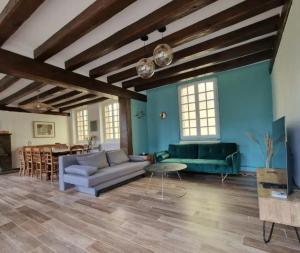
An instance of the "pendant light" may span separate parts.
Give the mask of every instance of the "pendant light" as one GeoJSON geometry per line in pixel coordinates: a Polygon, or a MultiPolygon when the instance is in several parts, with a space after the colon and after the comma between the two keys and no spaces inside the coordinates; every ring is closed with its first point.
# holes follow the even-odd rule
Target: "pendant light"
{"type": "MultiPolygon", "coordinates": [[[[137,73],[138,76],[143,79],[147,79],[151,78],[154,74],[155,70],[155,65],[151,58],[141,58],[136,65],[136,69],[137,73]]],[[[145,43],[148,39],[148,36],[144,36],[140,39],[143,41],[144,41],[144,50],[146,51],[145,48],[145,43]]],[[[145,53],[146,56],[146,52],[145,53]]]]}
{"type": "MultiPolygon", "coordinates": [[[[163,43],[156,46],[153,52],[153,54],[154,62],[160,67],[162,67],[167,66],[171,64],[173,59],[173,52],[171,47],[167,44],[163,43]]],[[[166,30],[166,26],[161,28],[157,30],[162,34],[162,41],[163,39],[163,32],[167,31],[166,30]]]]}
{"type": "Polygon", "coordinates": [[[35,101],[21,106],[22,109],[33,113],[43,113],[53,109],[55,109],[55,108],[45,103],[39,101],[39,92],[38,90],[37,100],[35,101]]]}

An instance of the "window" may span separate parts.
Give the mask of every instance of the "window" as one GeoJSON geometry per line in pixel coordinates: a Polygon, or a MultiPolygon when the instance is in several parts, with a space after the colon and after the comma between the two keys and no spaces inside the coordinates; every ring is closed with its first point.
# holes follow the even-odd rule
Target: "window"
{"type": "Polygon", "coordinates": [[[105,140],[118,140],[120,137],[119,117],[119,104],[118,102],[115,102],[107,104],[104,107],[104,132],[105,140]]]}
{"type": "Polygon", "coordinates": [[[179,87],[179,100],[181,123],[181,138],[184,140],[211,139],[217,139],[219,135],[218,102],[216,81],[215,79],[206,80],[197,82],[196,83],[183,85],[179,87]]]}
{"type": "Polygon", "coordinates": [[[86,109],[82,109],[84,110],[78,110],[76,113],[76,117],[77,135],[77,140],[80,141],[86,141],[89,135],[88,130],[88,113],[86,109]]]}

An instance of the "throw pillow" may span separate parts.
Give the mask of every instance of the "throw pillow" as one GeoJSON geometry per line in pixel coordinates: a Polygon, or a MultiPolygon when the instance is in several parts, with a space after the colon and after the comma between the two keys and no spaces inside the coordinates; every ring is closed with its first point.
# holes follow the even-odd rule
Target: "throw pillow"
{"type": "Polygon", "coordinates": [[[71,174],[83,176],[90,176],[96,173],[97,171],[97,167],[90,166],[78,165],[73,165],[66,167],[65,170],[66,173],[71,174]]]}
{"type": "Polygon", "coordinates": [[[104,168],[109,166],[107,160],[106,156],[105,151],[101,151],[103,152],[98,152],[87,155],[77,156],[77,160],[78,164],[82,165],[91,166],[95,167],[99,169],[104,168]]]}
{"type": "Polygon", "coordinates": [[[107,158],[110,165],[111,166],[117,165],[122,163],[127,162],[129,161],[129,157],[127,155],[124,151],[125,150],[119,149],[121,150],[115,150],[106,152],[107,158]]]}

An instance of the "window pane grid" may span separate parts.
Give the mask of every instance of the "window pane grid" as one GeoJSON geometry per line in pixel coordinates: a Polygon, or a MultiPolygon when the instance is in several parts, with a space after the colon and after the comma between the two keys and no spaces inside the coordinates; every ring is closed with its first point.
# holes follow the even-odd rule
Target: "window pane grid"
{"type": "Polygon", "coordinates": [[[78,111],[77,110],[76,117],[77,133],[77,137],[78,141],[83,141],[87,140],[88,136],[88,113],[86,109],[78,111]]]}
{"type": "Polygon", "coordinates": [[[104,111],[104,119],[105,139],[108,140],[120,139],[119,120],[119,104],[116,102],[115,102],[105,106],[104,111]]]}
{"type": "Polygon", "coordinates": [[[180,92],[179,97],[180,97],[181,117],[182,137],[194,137],[198,136],[202,137],[217,136],[217,130],[216,115],[215,111],[216,103],[215,101],[216,97],[214,81],[203,81],[199,83],[186,85],[180,88],[180,92]]]}

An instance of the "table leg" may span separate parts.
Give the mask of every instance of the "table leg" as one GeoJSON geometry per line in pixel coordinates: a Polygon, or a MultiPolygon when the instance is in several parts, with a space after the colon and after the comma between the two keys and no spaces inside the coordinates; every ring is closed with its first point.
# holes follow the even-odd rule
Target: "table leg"
{"type": "Polygon", "coordinates": [[[266,240],[266,221],[263,221],[263,238],[265,243],[269,243],[271,240],[274,228],[275,223],[272,223],[272,226],[268,237],[266,240]]]}
{"type": "Polygon", "coordinates": [[[294,227],[296,234],[297,237],[300,244],[300,238],[299,233],[297,227],[294,227]]]}
{"type": "Polygon", "coordinates": [[[161,198],[163,201],[164,197],[164,172],[162,172],[162,189],[161,198]]]}
{"type": "Polygon", "coordinates": [[[152,178],[154,173],[152,172],[147,184],[146,191],[147,194],[150,186],[150,182],[151,184],[152,178]]]}

